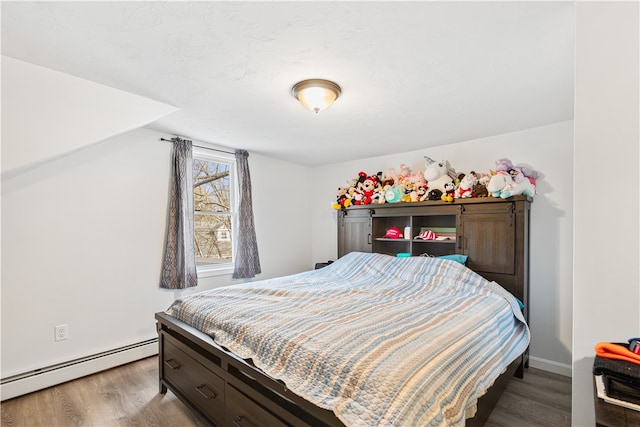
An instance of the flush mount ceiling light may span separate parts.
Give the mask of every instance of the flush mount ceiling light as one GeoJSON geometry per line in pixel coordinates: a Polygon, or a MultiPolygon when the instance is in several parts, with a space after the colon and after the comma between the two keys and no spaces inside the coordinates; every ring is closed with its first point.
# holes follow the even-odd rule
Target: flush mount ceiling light
{"type": "Polygon", "coordinates": [[[309,79],[298,82],[293,86],[291,91],[293,96],[306,108],[317,113],[331,106],[341,93],[341,87],[333,82],[321,79],[309,79]]]}

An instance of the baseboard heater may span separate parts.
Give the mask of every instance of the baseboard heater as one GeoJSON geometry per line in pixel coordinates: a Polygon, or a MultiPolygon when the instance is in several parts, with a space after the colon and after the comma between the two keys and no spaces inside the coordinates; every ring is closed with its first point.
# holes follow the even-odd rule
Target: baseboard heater
{"type": "Polygon", "coordinates": [[[5,400],[59,384],[128,363],[158,354],[158,338],[153,338],[144,341],[84,357],[4,378],[0,379],[0,400],[5,400]]]}

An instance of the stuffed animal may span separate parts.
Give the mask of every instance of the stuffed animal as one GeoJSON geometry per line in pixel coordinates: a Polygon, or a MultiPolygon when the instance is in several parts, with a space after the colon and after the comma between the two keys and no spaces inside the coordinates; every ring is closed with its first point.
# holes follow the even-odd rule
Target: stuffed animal
{"type": "Polygon", "coordinates": [[[440,190],[438,189],[434,189],[427,192],[427,200],[433,201],[440,200],[443,194],[444,193],[440,190]]]}
{"type": "Polygon", "coordinates": [[[499,197],[504,199],[512,196],[521,194],[529,196],[535,196],[535,188],[528,179],[522,179],[518,182],[515,181],[511,173],[504,171],[495,171],[487,185],[488,194],[494,197],[499,197]]]}
{"type": "Polygon", "coordinates": [[[353,205],[357,205],[362,204],[361,202],[363,198],[363,195],[361,190],[356,188],[357,187],[350,187],[348,191],[348,194],[351,200],[351,204],[353,205]]]}
{"type": "Polygon", "coordinates": [[[418,201],[423,201],[427,200],[428,196],[427,188],[427,184],[426,183],[417,187],[416,191],[418,198],[417,202],[418,201]]]}
{"type": "Polygon", "coordinates": [[[344,187],[339,187],[337,191],[337,195],[336,202],[331,205],[335,209],[348,208],[351,204],[351,200],[348,195],[348,189],[344,187]]]}
{"type": "Polygon", "coordinates": [[[421,185],[416,185],[412,183],[411,184],[411,190],[409,194],[410,198],[409,202],[417,202],[426,200],[427,196],[427,187],[426,183],[421,185]]]}
{"type": "Polygon", "coordinates": [[[514,166],[512,162],[507,158],[503,158],[496,160],[495,171],[501,171],[508,172],[513,169],[514,169],[514,166]]]}
{"type": "Polygon", "coordinates": [[[424,177],[427,182],[429,190],[437,189],[445,193],[446,191],[445,185],[454,181],[450,175],[451,169],[448,161],[444,161],[436,162],[425,155],[425,159],[427,163],[424,173],[424,177]]]}
{"type": "Polygon", "coordinates": [[[386,199],[385,196],[386,192],[390,187],[391,189],[391,185],[387,185],[383,186],[379,184],[376,188],[376,195],[374,198],[374,202],[372,203],[382,204],[386,203],[386,199]]]}
{"type": "Polygon", "coordinates": [[[369,204],[377,197],[376,188],[378,185],[378,180],[376,174],[368,177],[364,180],[362,189],[365,199],[365,204],[369,204]]]}
{"type": "Polygon", "coordinates": [[[535,170],[527,166],[522,165],[518,166],[518,167],[523,175],[535,186],[537,185],[537,180],[539,176],[538,172],[535,170]]]}
{"type": "Polygon", "coordinates": [[[395,183],[398,184],[403,184],[409,181],[409,177],[411,173],[410,169],[404,164],[400,164],[398,169],[396,171],[396,176],[395,183]]]}
{"type": "Polygon", "coordinates": [[[490,179],[487,185],[487,190],[489,195],[493,197],[500,197],[502,190],[506,188],[510,181],[512,181],[511,177],[509,173],[505,171],[493,171],[490,179]]]}
{"type": "Polygon", "coordinates": [[[527,177],[520,171],[516,168],[515,173],[513,170],[510,174],[513,180],[513,184],[509,184],[506,188],[502,190],[500,197],[505,198],[520,194],[532,197],[536,194],[536,188],[532,181],[527,177]]]}
{"type": "Polygon", "coordinates": [[[357,174],[359,175],[354,179],[353,184],[353,188],[354,186],[356,190],[360,190],[362,189],[362,185],[367,176],[366,172],[361,171],[357,174]]]}
{"type": "Polygon", "coordinates": [[[401,194],[400,199],[397,201],[404,202],[409,202],[411,201],[410,196],[410,194],[412,187],[411,183],[407,182],[406,182],[402,184],[397,184],[393,186],[394,190],[395,191],[401,194]]]}
{"type": "Polygon", "coordinates": [[[388,185],[393,186],[396,182],[397,176],[396,172],[394,168],[389,168],[382,172],[382,175],[380,180],[381,186],[385,186],[388,185]]]}
{"type": "Polygon", "coordinates": [[[443,195],[442,193],[441,200],[448,202],[453,202],[454,200],[456,187],[453,181],[450,182],[445,184],[445,191],[443,195]]]}
{"type": "Polygon", "coordinates": [[[528,179],[532,185],[536,186],[536,181],[538,177],[538,172],[531,168],[527,166],[523,165],[514,165],[509,159],[505,158],[500,159],[496,160],[496,164],[495,171],[502,171],[510,173],[515,181],[519,184],[521,179],[528,179]]]}
{"type": "Polygon", "coordinates": [[[489,173],[482,173],[479,179],[478,178],[478,183],[476,187],[476,191],[477,197],[483,197],[488,196],[488,192],[486,187],[488,184],[490,180],[491,176],[489,173]]]}
{"type": "Polygon", "coordinates": [[[399,185],[392,185],[385,193],[385,199],[387,203],[396,203],[401,201],[401,199],[404,195],[404,187],[399,185]]]}
{"type": "Polygon", "coordinates": [[[487,197],[488,193],[486,185],[487,185],[490,179],[490,175],[486,173],[482,173],[480,177],[478,178],[478,182],[474,187],[474,197],[487,197]]]}
{"type": "Polygon", "coordinates": [[[469,172],[471,173],[465,175],[461,178],[460,182],[455,190],[454,198],[470,198],[474,196],[474,192],[475,186],[478,182],[477,174],[473,171],[469,172]]]}
{"type": "Polygon", "coordinates": [[[424,171],[411,172],[407,179],[408,182],[412,184],[414,188],[420,187],[423,186],[427,186],[427,182],[424,177],[424,171]]]}
{"type": "MultiPolygon", "coordinates": [[[[354,204],[359,205],[367,205],[372,203],[376,194],[375,190],[377,186],[378,181],[376,175],[366,176],[366,173],[362,181],[359,185],[359,189],[357,189],[361,195],[361,197],[358,197],[354,204]]],[[[359,175],[365,173],[361,171],[359,175]]]]}

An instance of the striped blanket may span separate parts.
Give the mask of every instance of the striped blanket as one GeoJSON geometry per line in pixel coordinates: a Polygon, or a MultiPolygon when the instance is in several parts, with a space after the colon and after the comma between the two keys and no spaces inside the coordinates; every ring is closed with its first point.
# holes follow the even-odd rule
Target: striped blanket
{"type": "Polygon", "coordinates": [[[399,258],[378,254],[350,253],[327,267],[290,276],[225,287],[199,293],[175,301],[167,313],[210,335],[218,343],[243,358],[248,359],[270,376],[283,381],[290,390],[316,405],[332,411],[346,426],[464,426],[465,410],[472,407],[510,363],[526,349],[529,341],[529,332],[515,298],[504,289],[454,261],[423,257],[399,258]]]}

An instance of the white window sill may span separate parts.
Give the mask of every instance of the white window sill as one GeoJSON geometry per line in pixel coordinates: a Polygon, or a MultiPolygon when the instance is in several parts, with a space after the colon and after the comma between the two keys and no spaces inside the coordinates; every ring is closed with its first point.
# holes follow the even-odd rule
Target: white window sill
{"type": "Polygon", "coordinates": [[[227,275],[231,275],[234,270],[234,265],[229,264],[222,266],[203,266],[197,267],[197,274],[199,278],[204,278],[218,276],[227,275]]]}

